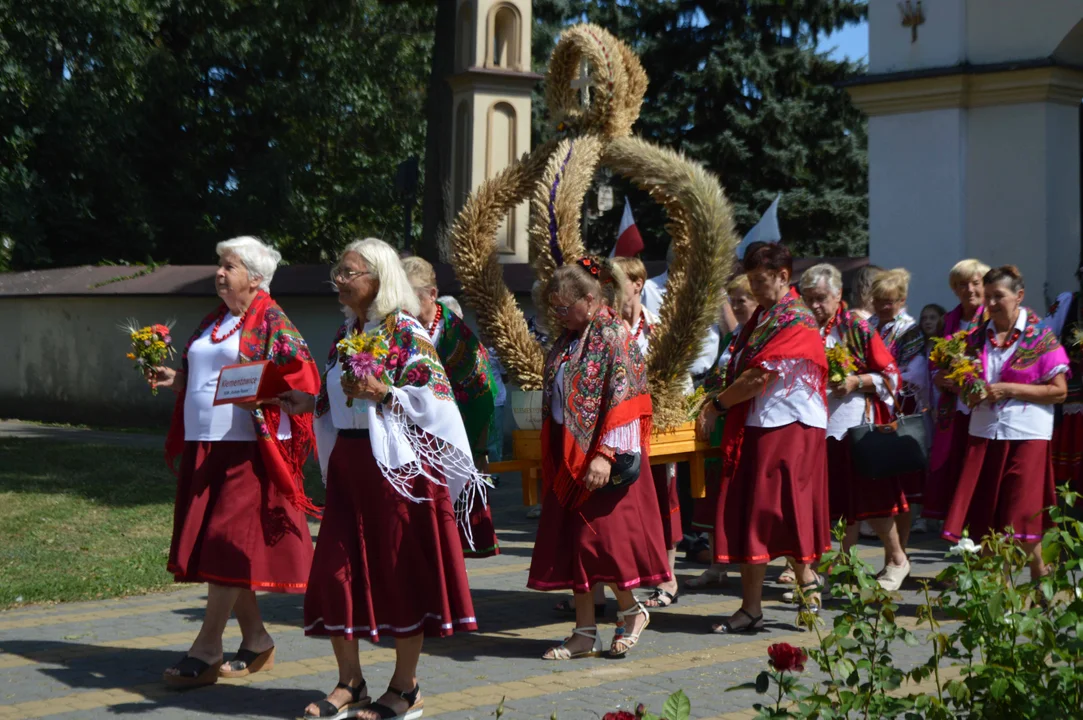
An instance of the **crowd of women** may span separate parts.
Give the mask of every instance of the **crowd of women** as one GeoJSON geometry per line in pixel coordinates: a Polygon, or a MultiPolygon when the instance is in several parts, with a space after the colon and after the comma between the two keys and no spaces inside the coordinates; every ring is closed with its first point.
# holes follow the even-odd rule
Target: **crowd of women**
{"type": "MultiPolygon", "coordinates": [[[[260,616],[256,590],[304,594],[304,633],[330,638],[339,669],[338,683],[326,698],[303,709],[303,717],[418,718],[424,707],[416,672],[424,638],[477,629],[463,558],[499,553],[488,497],[486,446],[497,390],[493,367],[482,343],[438,295],[433,267],[372,238],[349,244],[330,273],[346,316],[321,368],[268,289],[281,256],[253,237],[219,243],[216,288],[222,302],[194,331],[176,368],[152,368],[147,379],[177,392],[166,456],[180,465],[169,568],[178,581],[209,583],[203,627],[186,655],[162,676],[172,686],[197,686],[265,670],[274,664],[275,646],[260,616]],[[214,404],[219,374],[226,365],[267,360],[289,390],[254,403],[214,404]],[[393,637],[397,661],[387,691],[373,701],[360,666],[358,641],[393,637]],[[341,367],[337,343],[356,331],[380,336],[385,348],[381,373],[341,367]],[[305,515],[321,513],[304,491],[302,467],[314,448],[326,486],[326,501],[314,550],[305,515]],[[242,630],[240,648],[227,662],[221,636],[232,613],[242,630]]],[[[767,562],[785,556],[793,601],[817,609],[823,580],[816,570],[836,522],[846,523],[845,547],[852,546],[864,521],[884,545],[881,585],[897,590],[911,570],[906,548],[916,507],[943,523],[943,538],[1008,533],[1032,554],[1035,577],[1045,572],[1035,548],[1047,524],[1056,479],[1079,482],[1083,436],[1079,341],[1083,320],[1078,293],[1065,294],[1044,319],[1024,306],[1024,281],[1017,269],[963,260],[948,275],[960,305],[949,313],[928,305],[916,320],[907,313],[908,272],[867,269],[856,281],[852,303],[843,303],[841,273],[828,264],[811,267],[793,287],[792,258],[782,244],[754,244],[744,255],[742,273],[730,280],[720,314],[722,340],[715,367],[703,380],[707,400],[696,422],[698,436],[721,444],[721,460],[709,468],[706,497],[696,501],[693,526],[708,533],[711,565],[688,589],[725,584],[727,565],[739,565],[742,607],[711,629],[722,634],[764,630],[762,599],[767,562]],[[928,472],[869,478],[853,469],[851,428],[924,412],[932,441],[928,472]],[[984,373],[988,396],[976,403],[928,361],[935,339],[961,331],[984,373]],[[831,380],[826,352],[843,344],[853,359],[854,371],[831,380]]],[[[682,535],[675,467],[650,464],[652,409],[645,368],[658,320],[639,300],[647,277],[641,260],[586,258],[560,266],[541,290],[552,319],[543,390],[543,502],[527,586],[536,590],[572,592],[557,608],[576,617],[571,636],[545,653],[548,661],[630,653],[650,624],[650,612],[679,602],[673,555],[682,535]],[[617,599],[616,628],[607,650],[597,629],[607,586],[617,599]]]]}

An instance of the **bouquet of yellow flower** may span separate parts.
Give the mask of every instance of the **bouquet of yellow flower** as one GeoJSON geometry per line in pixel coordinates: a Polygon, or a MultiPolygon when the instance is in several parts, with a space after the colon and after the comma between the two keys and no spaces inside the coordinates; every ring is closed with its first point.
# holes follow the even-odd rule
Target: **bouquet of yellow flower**
{"type": "Polygon", "coordinates": [[[848,376],[857,372],[857,366],[853,357],[845,344],[840,343],[826,350],[826,354],[829,367],[829,372],[828,377],[830,385],[837,385],[843,382],[848,376]]]}
{"type": "Polygon", "coordinates": [[[967,331],[960,331],[947,338],[934,338],[929,361],[951,382],[958,388],[965,402],[972,405],[987,398],[987,385],[983,377],[983,369],[980,360],[967,354],[967,331]]]}
{"type": "Polygon", "coordinates": [[[1083,360],[1083,326],[1076,324],[1072,328],[1069,334],[1069,347],[1066,349],[1071,358],[1077,362],[1083,360]]]}
{"type": "MultiPolygon", "coordinates": [[[[134,369],[144,375],[148,368],[160,366],[174,357],[175,353],[172,343],[171,333],[173,322],[165,324],[157,324],[141,327],[134,319],[130,319],[120,328],[129,335],[132,344],[130,352],[126,354],[127,359],[135,361],[134,369]]],[[[152,382],[152,394],[157,396],[157,386],[152,382]]]]}
{"type": "MultiPolygon", "coordinates": [[[[355,382],[370,375],[381,379],[387,374],[383,363],[389,352],[388,343],[378,328],[366,333],[351,332],[337,344],[339,362],[343,377],[355,382]]],[[[352,407],[353,403],[352,398],[347,398],[347,406],[352,407]]]]}
{"type": "Polygon", "coordinates": [[[692,395],[686,397],[686,416],[689,421],[696,421],[704,405],[711,399],[708,395],[704,387],[701,386],[696,388],[692,395]]]}

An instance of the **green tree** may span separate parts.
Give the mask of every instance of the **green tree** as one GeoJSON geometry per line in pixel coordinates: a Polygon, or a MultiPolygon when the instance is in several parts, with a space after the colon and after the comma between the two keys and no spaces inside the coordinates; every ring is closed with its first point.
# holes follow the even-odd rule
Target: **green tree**
{"type": "Polygon", "coordinates": [[[354,235],[371,234],[396,239],[402,214],[393,187],[397,163],[423,151],[425,80],[432,48],[435,3],[368,0],[281,0],[270,4],[239,0],[80,0],[0,1],[0,234],[13,238],[11,265],[17,268],[96,262],[102,260],[208,262],[216,241],[236,234],[257,234],[278,244],[290,261],[313,261],[328,256],[354,235]]]}
{"type": "MultiPolygon", "coordinates": [[[[859,255],[867,252],[867,141],[865,121],[837,84],[863,71],[862,64],[834,61],[817,44],[826,34],[866,18],[868,3],[856,0],[593,0],[547,0],[536,4],[535,61],[544,64],[562,25],[585,16],[613,32],[637,50],[651,80],[636,132],[666,146],[682,150],[718,173],[735,208],[739,230],[747,231],[780,191],[780,224],[784,240],[800,255],[859,255]]],[[[632,197],[650,256],[661,257],[666,249],[662,216],[643,194],[632,197]]],[[[620,204],[597,223],[595,237],[611,239],[621,212],[620,204]]],[[[536,97],[536,119],[545,112],[540,95],[536,97]]],[[[536,121],[536,136],[548,131],[536,121]]]]}

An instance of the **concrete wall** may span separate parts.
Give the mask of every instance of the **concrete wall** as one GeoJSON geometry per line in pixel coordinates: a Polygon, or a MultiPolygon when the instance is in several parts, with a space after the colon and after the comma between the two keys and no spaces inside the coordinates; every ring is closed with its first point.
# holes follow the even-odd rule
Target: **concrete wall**
{"type": "MultiPolygon", "coordinates": [[[[132,316],[144,325],[176,318],[175,342],[182,347],[203,317],[215,308],[216,298],[154,297],[50,297],[0,298],[0,330],[5,340],[0,346],[0,417],[127,427],[167,426],[175,399],[172,391],[162,391],[155,398],[125,356],[129,346],[128,338],[117,326],[132,316]]],[[[333,295],[325,297],[286,297],[276,298],[304,336],[321,367],[343,318],[333,295]]],[[[467,309],[467,322],[476,328],[474,313],[467,309]]],[[[526,299],[526,313],[533,313],[526,299]]]]}

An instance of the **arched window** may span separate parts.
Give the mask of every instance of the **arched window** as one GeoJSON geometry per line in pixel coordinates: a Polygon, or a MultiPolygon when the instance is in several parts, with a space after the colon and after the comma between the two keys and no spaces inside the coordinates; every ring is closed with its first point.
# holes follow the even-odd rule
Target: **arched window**
{"type": "MultiPolygon", "coordinates": [[[[486,179],[491,179],[513,162],[517,156],[517,118],[515,108],[507,102],[496,102],[488,110],[486,141],[486,179]]],[[[498,247],[502,252],[514,252],[515,227],[514,222],[514,210],[499,227],[496,238],[498,247]]]]}
{"type": "Polygon", "coordinates": [[[508,4],[501,4],[493,7],[490,12],[488,26],[489,48],[487,63],[490,67],[497,67],[518,70],[522,69],[520,41],[520,16],[517,8],[508,4]]]}
{"type": "Polygon", "coordinates": [[[473,13],[469,2],[463,2],[459,8],[456,38],[456,69],[462,71],[473,65],[475,56],[474,49],[474,30],[473,13]]]}
{"type": "Polygon", "coordinates": [[[471,189],[470,184],[470,175],[472,158],[471,143],[472,126],[469,101],[463,99],[456,108],[454,128],[454,155],[453,200],[456,213],[462,208],[471,189]]]}

